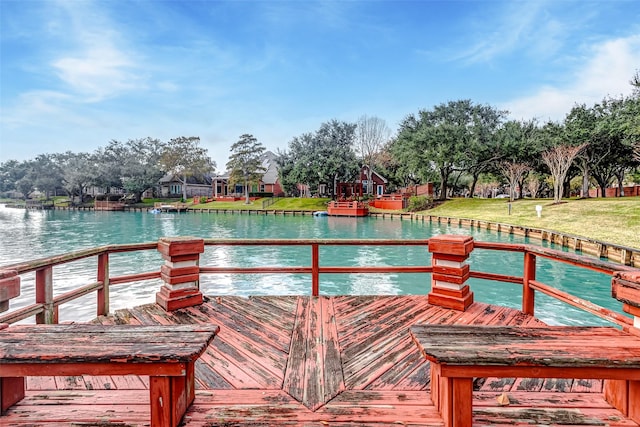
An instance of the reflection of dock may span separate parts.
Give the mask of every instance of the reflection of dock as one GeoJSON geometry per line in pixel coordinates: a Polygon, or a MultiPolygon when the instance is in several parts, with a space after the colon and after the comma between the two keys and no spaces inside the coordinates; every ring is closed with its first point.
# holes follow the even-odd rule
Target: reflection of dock
{"type": "Polygon", "coordinates": [[[157,202],[153,204],[155,209],[161,212],[182,212],[187,210],[189,204],[180,202],[168,203],[157,202]]]}
{"type": "Polygon", "coordinates": [[[94,209],[97,211],[123,211],[125,207],[125,203],[118,201],[97,201],[97,199],[94,203],[94,209]]]}
{"type": "Polygon", "coordinates": [[[44,202],[40,200],[26,200],[25,207],[27,209],[36,210],[53,209],[54,203],[53,205],[53,201],[44,201],[44,202]]]}

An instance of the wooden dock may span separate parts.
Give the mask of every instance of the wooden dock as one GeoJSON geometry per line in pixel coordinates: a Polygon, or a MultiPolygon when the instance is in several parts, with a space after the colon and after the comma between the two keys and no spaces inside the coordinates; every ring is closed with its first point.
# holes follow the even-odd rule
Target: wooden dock
{"type": "MultiPolygon", "coordinates": [[[[167,312],[155,303],[100,316],[95,323],[160,325],[181,324],[216,324],[221,331],[196,363],[196,398],[183,419],[184,426],[443,426],[442,419],[430,400],[429,364],[420,354],[409,333],[409,327],[416,323],[482,325],[533,326],[543,323],[519,310],[476,302],[463,312],[428,304],[426,296],[289,296],[221,297],[209,296],[202,305],[167,312]]],[[[136,376],[27,377],[27,397],[14,406],[0,421],[1,426],[88,426],[143,426],[149,423],[148,379],[136,376]]],[[[637,426],[604,400],[601,380],[531,379],[479,379],[474,382],[474,425],[582,425],[637,426]]]]}
{"type": "Polygon", "coordinates": [[[328,216],[358,217],[363,217],[368,215],[369,213],[368,205],[363,202],[357,201],[333,201],[328,203],[327,208],[328,216]]]}

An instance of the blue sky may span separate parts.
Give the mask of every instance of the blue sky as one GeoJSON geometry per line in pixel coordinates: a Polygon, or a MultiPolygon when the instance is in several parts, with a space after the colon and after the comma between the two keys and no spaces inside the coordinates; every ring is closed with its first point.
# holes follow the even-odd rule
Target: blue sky
{"type": "Polygon", "coordinates": [[[394,133],[403,117],[451,100],[468,99],[509,111],[513,119],[561,120],[576,102],[591,105],[607,96],[630,95],[629,80],[640,67],[640,0],[440,1],[240,1],[0,0],[0,161],[31,159],[41,153],[91,152],[113,139],[122,141],[150,136],[164,140],[180,136],[198,136],[222,172],[232,144],[244,133],[253,134],[268,150],[285,149],[292,137],[317,130],[322,122],[335,119],[354,122],[362,115],[382,117],[394,133]]]}

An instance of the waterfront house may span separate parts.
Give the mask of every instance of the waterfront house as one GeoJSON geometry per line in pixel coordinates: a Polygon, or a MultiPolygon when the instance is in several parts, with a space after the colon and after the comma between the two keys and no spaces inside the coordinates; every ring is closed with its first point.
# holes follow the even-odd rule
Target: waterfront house
{"type": "Polygon", "coordinates": [[[360,171],[359,178],[356,182],[362,183],[362,190],[364,194],[372,194],[377,196],[381,196],[387,192],[387,188],[388,180],[367,165],[363,165],[360,171]],[[371,182],[368,177],[369,171],[371,169],[371,182]]]}
{"type": "MultiPolygon", "coordinates": [[[[278,196],[285,195],[279,182],[279,169],[276,160],[276,155],[270,151],[266,151],[262,156],[262,167],[264,172],[260,180],[257,184],[252,184],[249,193],[260,193],[261,195],[278,196]]],[[[239,182],[232,185],[229,182],[230,174],[228,171],[223,174],[213,177],[212,182],[212,190],[214,198],[227,198],[231,197],[236,198],[242,197],[245,193],[245,188],[244,183],[239,182]]]]}
{"type": "MultiPolygon", "coordinates": [[[[202,176],[187,176],[186,193],[187,197],[200,196],[210,197],[212,194],[212,178],[209,174],[202,176]]],[[[183,193],[182,189],[183,183],[176,175],[171,174],[167,174],[159,180],[161,198],[162,197],[182,197],[183,193]]]]}
{"type": "MultiPolygon", "coordinates": [[[[367,194],[371,194],[379,197],[387,192],[387,188],[388,180],[371,168],[371,180],[369,181],[368,172],[369,174],[369,166],[363,164],[356,179],[350,182],[341,182],[335,183],[335,192],[338,198],[345,199],[360,197],[367,194]],[[372,190],[369,192],[369,187],[372,190]]],[[[327,194],[327,184],[319,184],[319,194],[323,195],[327,194]]]]}

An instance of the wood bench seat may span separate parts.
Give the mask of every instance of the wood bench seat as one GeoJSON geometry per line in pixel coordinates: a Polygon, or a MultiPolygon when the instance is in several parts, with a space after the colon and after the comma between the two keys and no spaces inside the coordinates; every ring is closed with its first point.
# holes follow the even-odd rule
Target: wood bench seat
{"type": "Polygon", "coordinates": [[[608,399],[617,409],[636,423],[640,423],[640,337],[609,327],[575,327],[555,326],[530,328],[497,326],[415,325],[410,328],[412,338],[422,353],[431,363],[431,395],[434,403],[442,415],[447,427],[466,427],[472,425],[472,401],[473,381],[474,377],[570,378],[618,380],[623,385],[615,388],[617,394],[608,399]]]}
{"type": "Polygon", "coordinates": [[[194,398],[194,368],[196,359],[204,352],[219,330],[219,326],[203,325],[155,326],[143,326],[127,325],[111,326],[80,324],[66,325],[17,325],[0,330],[0,403],[3,414],[15,403],[24,397],[24,376],[124,375],[146,375],[150,377],[151,426],[177,426],[194,398]]]}

